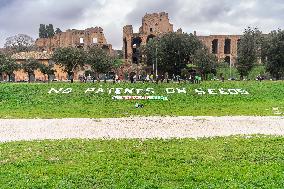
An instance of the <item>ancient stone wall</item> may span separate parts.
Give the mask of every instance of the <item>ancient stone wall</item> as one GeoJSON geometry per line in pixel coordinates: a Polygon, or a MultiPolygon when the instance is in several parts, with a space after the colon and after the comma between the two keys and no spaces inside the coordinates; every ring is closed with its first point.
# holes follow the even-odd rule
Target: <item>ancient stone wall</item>
{"type": "Polygon", "coordinates": [[[198,36],[198,38],[202,41],[212,54],[215,54],[217,57],[219,62],[226,62],[226,63],[234,65],[236,61],[237,55],[237,49],[238,41],[240,40],[241,36],[239,35],[212,35],[208,36],[198,36]]]}
{"type": "Polygon", "coordinates": [[[132,25],[128,25],[124,26],[123,31],[123,44],[124,58],[133,63],[139,63],[141,60],[141,53],[139,52],[139,48],[141,45],[145,45],[148,41],[155,37],[160,36],[166,33],[173,32],[173,25],[170,23],[169,18],[167,13],[163,12],[159,13],[147,14],[142,18],[142,25],[140,28],[138,33],[134,33],[132,25]]]}
{"type": "MultiPolygon", "coordinates": [[[[151,38],[162,35],[166,33],[173,32],[173,26],[169,20],[168,14],[164,12],[160,13],[146,14],[142,19],[142,25],[139,30],[139,33],[133,33],[133,29],[132,25],[128,25],[123,28],[123,46],[124,58],[129,62],[135,63],[139,63],[141,59],[141,55],[139,51],[139,47],[146,44],[151,38]]],[[[219,62],[223,61],[233,65],[235,64],[237,55],[237,44],[241,36],[239,35],[212,35],[208,36],[198,36],[199,39],[208,47],[209,51],[217,56],[219,62]]],[[[178,29],[176,33],[182,33],[182,29],[178,29]]],[[[196,32],[193,33],[196,35],[196,32]]]]}
{"type": "MultiPolygon", "coordinates": [[[[58,80],[59,81],[64,81],[68,79],[67,73],[63,71],[63,69],[58,65],[54,64],[51,60],[52,53],[50,52],[39,52],[33,51],[35,52],[23,52],[15,54],[12,57],[17,60],[15,61],[20,64],[21,64],[28,59],[32,58],[37,60],[41,63],[47,65],[51,64],[54,65],[54,69],[56,70],[54,77],[54,79],[58,80]]],[[[27,81],[28,77],[27,73],[23,72],[23,70],[19,70],[14,73],[15,75],[15,80],[18,81],[27,81]]],[[[46,81],[47,79],[47,75],[43,75],[40,71],[41,70],[36,70],[35,73],[35,80],[46,81]]],[[[85,70],[89,70],[91,68],[87,67],[86,66],[83,70],[79,69],[75,70],[74,75],[74,79],[77,80],[79,79],[79,75],[84,75],[85,70]]]]}
{"type": "Polygon", "coordinates": [[[53,51],[57,48],[68,47],[74,47],[87,49],[89,47],[94,46],[98,46],[106,50],[111,53],[112,53],[112,47],[109,43],[108,45],[104,35],[103,30],[101,27],[97,27],[93,28],[89,28],[85,30],[75,30],[75,29],[60,33],[51,38],[40,38],[36,40],[36,46],[42,51],[52,52],[53,51]]]}

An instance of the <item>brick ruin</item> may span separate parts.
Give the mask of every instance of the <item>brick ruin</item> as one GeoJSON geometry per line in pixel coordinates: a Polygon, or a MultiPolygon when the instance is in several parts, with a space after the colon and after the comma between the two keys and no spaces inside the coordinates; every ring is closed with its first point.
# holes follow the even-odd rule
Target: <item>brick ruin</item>
{"type": "Polygon", "coordinates": [[[198,38],[202,41],[212,54],[215,54],[217,57],[219,62],[226,62],[226,63],[234,65],[236,61],[237,55],[237,49],[238,43],[241,37],[241,35],[211,35],[209,36],[198,36],[198,38]]]}
{"type": "MultiPolygon", "coordinates": [[[[51,61],[52,53],[58,48],[69,47],[82,48],[86,50],[90,47],[96,46],[101,48],[113,55],[114,51],[111,44],[107,44],[107,41],[104,35],[102,27],[96,27],[94,28],[90,28],[83,30],[78,30],[72,29],[65,32],[60,33],[51,38],[40,38],[36,40],[35,44],[38,50],[39,51],[25,52],[17,53],[12,56],[19,64],[23,62],[27,59],[32,58],[37,60],[41,63],[48,65],[53,64],[56,72],[53,78],[59,80],[67,80],[68,76],[58,65],[54,65],[54,62],[51,61]]],[[[16,72],[15,73],[15,81],[21,81],[28,80],[28,75],[21,70],[16,72]]],[[[74,77],[75,80],[78,80],[79,75],[84,75],[85,71],[90,69],[88,65],[82,70],[75,70],[74,77]]],[[[46,80],[46,76],[44,76],[38,69],[35,72],[34,80],[39,80],[43,81],[46,80]]],[[[6,75],[4,75],[4,79],[8,79],[6,75]]]]}
{"type": "MultiPolygon", "coordinates": [[[[77,30],[73,29],[57,34],[51,38],[40,38],[36,40],[37,52],[21,53],[14,55],[14,58],[20,63],[24,61],[28,58],[34,58],[45,64],[51,64],[52,62],[50,59],[54,50],[58,48],[67,47],[71,47],[87,49],[90,47],[95,46],[101,47],[111,54],[114,54],[114,50],[112,49],[112,45],[108,44],[101,27],[97,27],[93,28],[89,28],[84,30],[77,30]]],[[[124,59],[126,60],[126,64],[121,67],[123,71],[119,74],[124,74],[124,72],[130,72],[134,70],[141,70],[139,68],[142,56],[139,51],[139,47],[146,44],[150,40],[155,37],[159,37],[170,32],[174,32],[173,25],[170,21],[168,13],[162,12],[160,13],[146,14],[142,19],[142,25],[139,29],[139,33],[134,33],[132,25],[127,25],[123,27],[123,49],[124,59]]],[[[226,62],[233,65],[235,64],[237,55],[237,45],[241,35],[212,35],[208,36],[197,36],[207,47],[211,53],[215,54],[220,62],[226,62]]],[[[55,65],[56,71],[55,78],[59,80],[67,80],[67,74],[63,72],[61,68],[55,65]]],[[[20,71],[15,73],[15,77],[16,81],[27,79],[27,74],[20,71]]],[[[35,79],[44,80],[45,77],[38,70],[35,75],[35,79]]],[[[74,79],[78,79],[78,76],[84,74],[84,70],[77,70],[74,79]]],[[[178,28],[177,33],[182,33],[182,30],[178,28]]],[[[88,70],[87,66],[85,70],[88,70]]],[[[195,36],[196,32],[194,32],[195,36]]]]}
{"type": "MultiPolygon", "coordinates": [[[[173,26],[170,22],[169,18],[168,13],[163,12],[159,13],[147,14],[142,18],[142,25],[140,28],[138,33],[134,33],[132,25],[127,25],[123,27],[123,46],[124,58],[128,61],[136,64],[141,62],[141,54],[139,51],[139,47],[146,44],[151,38],[158,37],[162,35],[170,32],[174,32],[173,26]]],[[[215,54],[218,58],[219,62],[223,61],[228,63],[234,65],[236,60],[237,54],[237,44],[240,39],[241,35],[211,35],[209,36],[197,36],[207,47],[211,53],[215,54]]],[[[176,32],[182,33],[181,28],[176,32]]],[[[196,35],[196,32],[193,33],[196,35]]]]}
{"type": "Polygon", "coordinates": [[[142,25],[139,30],[139,33],[134,33],[133,30],[133,26],[131,25],[127,25],[123,27],[123,44],[124,58],[133,63],[139,63],[141,60],[141,55],[139,51],[139,46],[144,45],[150,40],[155,37],[161,36],[162,35],[166,33],[173,32],[173,24],[170,23],[169,18],[167,13],[163,12],[161,13],[146,14],[143,18],[142,21],[142,25]]]}
{"type": "Polygon", "coordinates": [[[39,49],[41,51],[53,52],[56,48],[71,47],[82,48],[86,49],[93,46],[97,46],[102,48],[103,49],[104,49],[110,53],[112,53],[112,45],[108,44],[104,35],[103,30],[101,27],[97,27],[93,28],[94,27],[83,30],[76,30],[74,29],[70,30],[70,29],[65,32],[60,33],[51,38],[41,38],[37,39],[35,43],[36,45],[39,49]]]}

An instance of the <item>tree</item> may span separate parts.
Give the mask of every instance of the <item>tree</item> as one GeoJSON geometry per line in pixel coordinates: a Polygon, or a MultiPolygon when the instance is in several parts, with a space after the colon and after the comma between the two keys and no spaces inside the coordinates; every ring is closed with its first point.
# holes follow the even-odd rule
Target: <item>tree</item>
{"type": "Polygon", "coordinates": [[[22,52],[26,52],[31,51],[35,49],[35,42],[33,38],[27,35],[23,34],[18,34],[18,35],[10,37],[7,38],[5,43],[4,46],[6,49],[12,53],[22,52]]]}
{"type": "Polygon", "coordinates": [[[202,48],[203,46],[202,42],[195,36],[191,34],[168,33],[159,38],[157,37],[149,41],[145,47],[142,47],[142,51],[146,58],[145,62],[149,65],[155,65],[157,61],[157,65],[159,72],[163,73],[168,72],[170,76],[171,74],[180,75],[182,69],[186,68],[186,65],[192,63],[192,56],[196,50],[202,48]]]}
{"type": "Polygon", "coordinates": [[[48,38],[50,38],[54,36],[55,34],[54,29],[52,24],[50,24],[46,26],[47,39],[48,38]]]}
{"type": "Polygon", "coordinates": [[[55,33],[58,34],[62,33],[61,29],[60,28],[56,28],[56,29],[55,33]]]}
{"type": "Polygon", "coordinates": [[[78,68],[83,67],[86,63],[86,54],[83,49],[74,48],[70,47],[66,47],[68,48],[60,48],[56,49],[53,55],[52,60],[64,70],[68,75],[71,81],[71,83],[73,83],[74,75],[74,71],[78,68]]]}
{"type": "Polygon", "coordinates": [[[8,75],[8,80],[10,83],[13,73],[14,75],[14,72],[18,70],[20,67],[20,65],[15,61],[16,60],[7,55],[1,54],[0,55],[0,73],[4,73],[8,75]]]}
{"type": "Polygon", "coordinates": [[[240,79],[243,80],[243,77],[248,75],[253,68],[257,63],[259,59],[261,56],[262,33],[257,28],[253,29],[249,27],[245,29],[244,33],[238,45],[237,69],[240,75],[240,79]]]}
{"type": "Polygon", "coordinates": [[[31,81],[31,77],[35,75],[35,73],[34,75],[35,70],[39,69],[41,64],[38,60],[32,59],[27,59],[23,64],[22,62],[22,67],[23,71],[27,73],[28,75],[28,80],[30,84],[31,81]]]}
{"type": "Polygon", "coordinates": [[[48,79],[48,82],[50,82],[50,77],[52,74],[53,76],[56,71],[54,68],[54,66],[50,65],[40,64],[39,67],[40,70],[43,75],[47,75],[48,79]]]}
{"type": "Polygon", "coordinates": [[[206,47],[199,49],[195,51],[194,55],[192,57],[192,62],[194,66],[195,64],[200,71],[204,79],[208,80],[208,74],[212,74],[210,73],[216,74],[216,70],[217,58],[214,54],[209,53],[209,50],[206,47]]]}
{"type": "Polygon", "coordinates": [[[265,39],[263,46],[263,59],[265,63],[266,69],[271,75],[273,77],[277,80],[284,76],[284,31],[283,31],[279,29],[278,31],[272,31],[265,39]]]}
{"type": "MultiPolygon", "coordinates": [[[[87,54],[87,62],[91,67],[93,71],[97,74],[100,74],[109,72],[114,66],[114,59],[104,50],[98,47],[94,47],[90,49],[89,50],[87,54]]],[[[120,66],[121,61],[120,63],[117,59],[116,64],[120,64],[117,66],[120,66]]]]}
{"type": "Polygon", "coordinates": [[[45,24],[40,24],[39,33],[39,37],[42,38],[47,38],[48,35],[47,34],[46,28],[45,24]]]}

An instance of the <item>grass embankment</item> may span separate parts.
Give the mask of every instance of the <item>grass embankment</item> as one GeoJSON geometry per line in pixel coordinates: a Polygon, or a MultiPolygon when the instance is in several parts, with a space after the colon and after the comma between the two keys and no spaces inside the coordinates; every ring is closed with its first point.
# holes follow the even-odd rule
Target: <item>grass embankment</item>
{"type": "Polygon", "coordinates": [[[81,84],[77,83],[73,84],[64,83],[42,84],[0,84],[0,118],[51,118],[80,117],[93,118],[134,116],[138,115],[147,116],[159,115],[182,116],[215,116],[238,115],[258,115],[262,116],[273,115],[283,115],[284,107],[284,82],[258,82],[245,82],[205,82],[199,85],[185,84],[128,84],[81,84]],[[108,88],[154,88],[156,95],[161,95],[169,97],[169,101],[158,101],[112,100],[112,96],[107,92],[99,94],[91,93],[85,94],[85,90],[90,87],[107,89],[108,88]],[[206,89],[232,89],[239,88],[247,90],[250,94],[248,95],[200,95],[196,94],[194,90],[198,88],[206,89]],[[71,88],[74,90],[69,94],[47,94],[51,88],[71,88]],[[165,94],[165,88],[186,88],[188,94],[165,94]],[[137,109],[134,106],[136,102],[143,103],[145,108],[137,109]]]}
{"type": "Polygon", "coordinates": [[[48,141],[32,142],[20,142],[0,144],[0,188],[106,188],[220,188],[282,188],[284,184],[284,138],[268,137],[255,137],[249,138],[237,137],[194,140],[190,139],[176,140],[148,140],[144,141],[134,140],[89,141],[83,140],[48,141]]]}

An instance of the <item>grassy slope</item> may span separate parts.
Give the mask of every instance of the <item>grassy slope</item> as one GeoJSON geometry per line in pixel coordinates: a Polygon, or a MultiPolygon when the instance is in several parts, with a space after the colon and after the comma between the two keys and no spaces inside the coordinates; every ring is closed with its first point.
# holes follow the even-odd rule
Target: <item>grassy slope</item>
{"type": "Polygon", "coordinates": [[[219,116],[232,115],[273,115],[272,107],[277,107],[284,111],[284,82],[264,82],[262,83],[249,81],[251,82],[205,82],[200,85],[180,84],[144,84],[137,84],[133,85],[129,84],[102,84],[104,88],[120,87],[127,88],[135,87],[138,88],[144,88],[151,87],[155,88],[157,95],[165,95],[164,89],[168,87],[181,88],[186,87],[190,92],[187,94],[181,94],[167,95],[171,101],[141,101],[146,106],[142,109],[134,109],[135,101],[116,101],[111,99],[111,95],[106,94],[102,95],[90,94],[85,94],[84,91],[90,87],[99,87],[99,84],[4,84],[0,84],[0,118],[52,118],[75,117],[119,117],[135,115],[171,115],[178,116],[201,115],[219,116]],[[209,95],[199,96],[193,92],[195,88],[201,88],[206,89],[211,88],[215,89],[222,88],[243,88],[250,92],[250,95],[227,95],[209,95]],[[65,88],[72,87],[75,91],[71,94],[49,94],[47,93],[51,87],[58,88],[65,88]]]}
{"type": "Polygon", "coordinates": [[[247,188],[282,188],[284,184],[284,154],[283,138],[267,137],[258,137],[249,138],[237,137],[193,140],[189,139],[181,140],[153,140],[141,141],[137,140],[105,141],[93,141],[75,140],[57,141],[23,142],[0,144],[0,188],[125,188],[247,188]]]}

